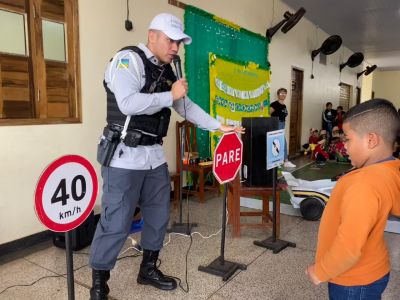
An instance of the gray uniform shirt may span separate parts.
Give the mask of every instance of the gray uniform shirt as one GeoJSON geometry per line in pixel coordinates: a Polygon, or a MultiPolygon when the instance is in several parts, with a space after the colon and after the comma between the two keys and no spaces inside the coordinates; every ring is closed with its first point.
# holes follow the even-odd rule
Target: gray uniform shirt
{"type": "MultiPolygon", "coordinates": [[[[217,130],[221,124],[204,111],[187,97],[177,101],[173,101],[172,92],[155,93],[151,94],[139,93],[145,84],[145,70],[143,62],[139,55],[132,51],[126,50],[117,53],[107,65],[105,73],[105,81],[108,87],[114,94],[119,108],[123,114],[128,115],[153,114],[159,111],[164,107],[173,107],[178,114],[185,118],[185,108],[186,110],[186,119],[203,129],[211,131],[217,130]]],[[[136,170],[143,170],[155,168],[166,162],[165,156],[162,146],[158,144],[150,146],[137,146],[136,148],[128,147],[123,142],[119,143],[109,166],[120,168],[136,170]]],[[[154,64],[159,64],[158,60],[144,44],[139,44],[138,47],[143,50],[147,58],[154,64]]]]}

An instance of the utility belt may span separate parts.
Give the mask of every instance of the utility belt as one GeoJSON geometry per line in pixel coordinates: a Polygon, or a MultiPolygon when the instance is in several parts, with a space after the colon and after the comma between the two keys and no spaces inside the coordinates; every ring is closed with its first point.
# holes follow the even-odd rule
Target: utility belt
{"type": "Polygon", "coordinates": [[[103,134],[98,145],[97,154],[97,161],[103,166],[108,167],[114,155],[116,149],[119,143],[123,141],[126,146],[131,147],[137,147],[138,145],[147,146],[158,144],[162,145],[163,142],[161,137],[149,135],[145,133],[135,129],[127,130],[125,137],[121,138],[123,126],[116,124],[112,124],[107,126],[103,130],[103,134]]]}
{"type": "MultiPolygon", "coordinates": [[[[162,138],[139,130],[133,129],[128,129],[125,137],[123,140],[124,144],[129,147],[137,147],[138,145],[147,146],[158,144],[162,145],[163,143],[162,138]]],[[[116,124],[112,124],[105,127],[103,131],[103,136],[107,136],[111,132],[113,136],[114,134],[118,135],[118,138],[121,139],[121,135],[123,128],[123,126],[116,124]]]]}
{"type": "Polygon", "coordinates": [[[132,129],[134,130],[128,130],[124,139],[123,140],[124,144],[129,147],[137,147],[138,145],[147,146],[158,144],[162,145],[163,142],[161,137],[150,135],[138,130],[132,129]]]}

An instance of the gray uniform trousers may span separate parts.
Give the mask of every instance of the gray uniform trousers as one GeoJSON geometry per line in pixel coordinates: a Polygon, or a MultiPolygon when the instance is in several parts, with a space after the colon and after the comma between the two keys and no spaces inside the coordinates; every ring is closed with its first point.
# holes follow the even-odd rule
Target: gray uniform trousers
{"type": "Polygon", "coordinates": [[[166,163],[156,168],[148,170],[133,170],[109,167],[102,167],[103,187],[102,210],[91,247],[89,264],[93,269],[102,270],[109,270],[113,268],[116,262],[117,257],[128,236],[133,219],[135,208],[139,203],[144,222],[141,237],[141,245],[144,249],[156,251],[161,249],[168,224],[169,219],[170,197],[170,179],[167,165],[166,163]]]}

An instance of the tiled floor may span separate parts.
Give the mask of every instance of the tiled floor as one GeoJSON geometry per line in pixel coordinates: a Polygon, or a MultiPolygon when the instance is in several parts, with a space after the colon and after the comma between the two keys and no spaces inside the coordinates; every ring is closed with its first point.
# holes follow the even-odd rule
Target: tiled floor
{"type": "MultiPolygon", "coordinates": [[[[110,285],[110,299],[211,299],[215,300],[226,299],[327,299],[327,289],[325,284],[316,287],[311,284],[304,273],[306,266],[313,262],[319,222],[308,222],[299,217],[281,215],[281,239],[297,243],[297,248],[288,248],[275,255],[270,251],[253,245],[253,241],[268,238],[272,231],[264,229],[242,229],[241,239],[232,239],[228,227],[225,248],[225,259],[247,265],[247,270],[238,272],[225,282],[219,277],[198,271],[198,266],[206,265],[220,255],[221,234],[205,239],[198,234],[193,234],[193,241],[188,256],[187,270],[189,287],[188,294],[179,288],[174,291],[161,291],[149,286],[142,286],[135,283],[141,257],[120,259],[111,274],[110,285]]],[[[60,276],[66,273],[66,262],[65,251],[49,245],[23,257],[0,264],[0,299],[68,299],[66,275],[60,276]],[[27,285],[11,287],[2,293],[4,289],[14,285],[27,285]],[[58,276],[40,279],[45,276],[58,276]]],[[[161,270],[168,274],[181,278],[185,287],[186,254],[190,244],[190,238],[177,235],[166,236],[167,244],[161,253],[161,270]]],[[[206,236],[219,231],[221,222],[222,198],[208,198],[204,205],[193,199],[189,200],[190,221],[199,223],[195,230],[206,236]]],[[[74,265],[75,293],[75,299],[88,299],[91,280],[91,270],[87,267],[89,247],[73,254],[74,265]]],[[[390,283],[382,299],[399,299],[400,291],[400,235],[385,233],[392,261],[392,269],[390,283]]],[[[171,212],[171,221],[178,221],[178,212],[171,212]]],[[[135,250],[127,250],[121,257],[134,254],[135,250]]],[[[127,240],[124,250],[130,246],[131,241],[127,240]]],[[[139,234],[133,234],[132,238],[139,239],[139,234]]]]}

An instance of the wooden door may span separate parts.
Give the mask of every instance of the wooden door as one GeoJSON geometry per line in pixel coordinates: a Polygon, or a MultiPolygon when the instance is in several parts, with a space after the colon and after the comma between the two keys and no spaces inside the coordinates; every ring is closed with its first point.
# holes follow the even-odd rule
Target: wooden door
{"type": "Polygon", "coordinates": [[[356,104],[360,104],[361,100],[361,88],[357,87],[356,88],[356,104]]]}
{"type": "Polygon", "coordinates": [[[302,118],[303,96],[303,71],[298,69],[292,68],[291,81],[291,97],[290,116],[289,139],[289,156],[294,156],[300,152],[301,146],[301,140],[302,118]]]}

